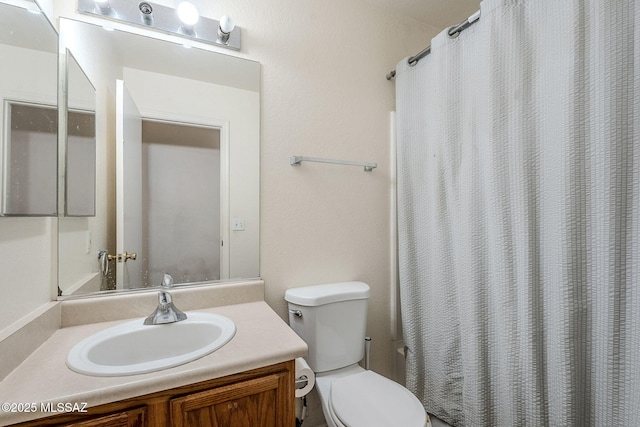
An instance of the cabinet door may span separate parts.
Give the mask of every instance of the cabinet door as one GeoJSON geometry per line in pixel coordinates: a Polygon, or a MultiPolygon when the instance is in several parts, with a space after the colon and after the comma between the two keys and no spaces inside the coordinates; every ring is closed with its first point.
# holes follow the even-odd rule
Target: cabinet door
{"type": "Polygon", "coordinates": [[[178,427],[196,426],[203,427],[291,427],[294,422],[293,409],[294,397],[291,392],[289,372],[280,372],[212,389],[178,398],[172,399],[170,406],[171,426],[178,427]]]}
{"type": "Polygon", "coordinates": [[[65,427],[147,427],[146,418],[146,408],[140,408],[110,415],[90,420],[62,425],[65,427]]]}

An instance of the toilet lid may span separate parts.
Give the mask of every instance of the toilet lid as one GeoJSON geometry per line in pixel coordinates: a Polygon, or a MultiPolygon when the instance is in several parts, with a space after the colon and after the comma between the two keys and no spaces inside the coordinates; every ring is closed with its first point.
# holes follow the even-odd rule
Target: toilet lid
{"type": "Polygon", "coordinates": [[[408,390],[397,383],[371,371],[362,372],[333,380],[331,384],[331,407],[341,422],[350,427],[387,427],[392,426],[415,427],[424,427],[426,423],[426,414],[420,401],[408,390]]]}

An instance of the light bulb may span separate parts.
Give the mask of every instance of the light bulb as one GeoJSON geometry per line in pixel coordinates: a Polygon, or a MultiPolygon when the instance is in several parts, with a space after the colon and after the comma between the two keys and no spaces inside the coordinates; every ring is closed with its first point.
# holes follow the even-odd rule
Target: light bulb
{"type": "Polygon", "coordinates": [[[111,8],[109,0],[95,0],[95,3],[97,7],[101,14],[105,15],[109,15],[111,12],[111,8]]]}
{"type": "Polygon", "coordinates": [[[184,25],[188,27],[191,27],[197,23],[199,19],[199,14],[195,6],[191,2],[184,1],[179,4],[177,8],[177,13],[179,18],[184,25]]]}
{"type": "Polygon", "coordinates": [[[233,19],[226,15],[225,15],[220,18],[217,34],[218,38],[217,41],[225,45],[228,45],[231,32],[232,32],[235,26],[233,19]]]}
{"type": "Polygon", "coordinates": [[[225,15],[221,17],[220,22],[220,30],[225,33],[229,33],[232,32],[235,27],[235,24],[232,18],[226,15],[225,15]]]}

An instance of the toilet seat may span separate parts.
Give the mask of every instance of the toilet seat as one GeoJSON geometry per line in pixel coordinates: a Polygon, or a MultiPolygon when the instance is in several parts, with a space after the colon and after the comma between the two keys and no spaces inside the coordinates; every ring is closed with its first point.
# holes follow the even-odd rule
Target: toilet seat
{"type": "Polygon", "coordinates": [[[340,427],[387,427],[392,426],[415,427],[425,427],[427,418],[425,411],[421,403],[410,391],[393,381],[371,371],[364,371],[356,374],[334,379],[331,383],[331,390],[328,405],[334,422],[340,427]]]}

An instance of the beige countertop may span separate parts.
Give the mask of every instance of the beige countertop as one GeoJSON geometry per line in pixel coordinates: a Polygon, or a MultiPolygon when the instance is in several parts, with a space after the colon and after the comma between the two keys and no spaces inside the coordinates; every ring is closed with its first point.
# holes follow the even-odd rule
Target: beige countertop
{"type": "Polygon", "coordinates": [[[265,302],[261,301],[197,310],[226,316],[235,322],[237,330],[233,339],[217,351],[187,364],[146,374],[112,377],[98,377],[79,374],[69,369],[65,362],[68,353],[75,344],[94,333],[123,322],[123,320],[66,327],[58,330],[0,383],[0,403],[35,404],[36,412],[7,412],[4,404],[0,411],[0,425],[6,425],[52,415],[41,411],[41,405],[49,402],[56,403],[86,404],[90,407],[191,384],[282,362],[307,355],[307,346],[265,302]]]}

